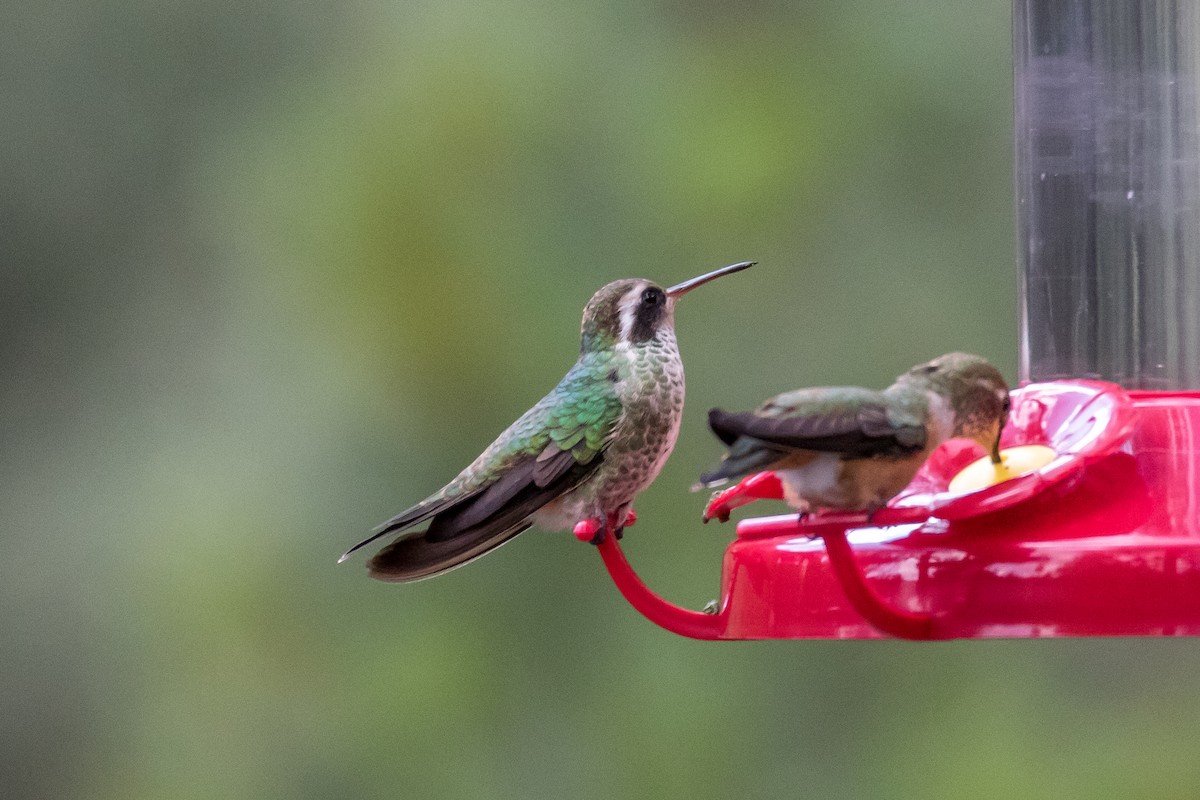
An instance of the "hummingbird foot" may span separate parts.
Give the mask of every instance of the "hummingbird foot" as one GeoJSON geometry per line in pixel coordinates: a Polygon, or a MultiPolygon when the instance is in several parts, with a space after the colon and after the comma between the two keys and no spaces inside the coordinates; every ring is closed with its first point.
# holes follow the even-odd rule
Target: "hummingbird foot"
{"type": "Polygon", "coordinates": [[[625,529],[635,524],[637,520],[637,514],[631,507],[625,510],[624,515],[619,511],[614,514],[609,516],[609,526],[618,541],[622,540],[625,529]],[[620,523],[617,522],[618,518],[622,520],[620,523]]]}
{"type": "Polygon", "coordinates": [[[611,529],[618,540],[622,539],[624,529],[635,524],[637,520],[637,513],[631,508],[626,510],[621,524],[617,524],[617,514],[608,515],[607,519],[595,517],[579,521],[573,528],[573,534],[579,540],[594,545],[598,545],[603,542],[606,534],[611,529]]]}
{"type": "MultiPolygon", "coordinates": [[[[807,509],[798,512],[797,514],[796,523],[799,525],[803,524],[812,517],[814,516],[814,512],[807,509]]],[[[820,533],[808,533],[805,537],[810,541],[820,538],[820,533]]]]}
{"type": "Polygon", "coordinates": [[[619,525],[614,525],[614,534],[618,540],[623,539],[624,529],[633,526],[637,520],[637,513],[630,507],[626,512],[623,523],[619,525]]]}
{"type": "Polygon", "coordinates": [[[724,523],[730,519],[730,514],[732,506],[725,501],[733,499],[726,497],[727,493],[733,492],[737,487],[733,487],[730,489],[714,492],[711,496],[709,502],[702,515],[702,523],[706,524],[713,519],[717,519],[719,522],[724,523]]]}

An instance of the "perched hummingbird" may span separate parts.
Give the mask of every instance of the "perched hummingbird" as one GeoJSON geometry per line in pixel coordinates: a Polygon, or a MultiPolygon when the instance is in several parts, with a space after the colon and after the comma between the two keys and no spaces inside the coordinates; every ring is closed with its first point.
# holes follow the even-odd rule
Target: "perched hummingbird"
{"type": "Polygon", "coordinates": [[[583,310],[581,356],[556,387],[501,434],[474,462],[436,493],[384,523],[371,536],[345,553],[340,560],[367,544],[392,532],[403,535],[376,554],[367,565],[373,578],[399,582],[417,580],[445,572],[489,552],[534,524],[552,531],[585,522],[597,545],[609,531],[617,536],[630,521],[632,500],[654,480],[674,446],[680,425],[684,396],[684,373],[674,331],[675,301],[691,290],[714,279],[752,266],[754,262],[741,262],[697,277],[667,289],[643,278],[612,281],[595,293],[583,310]],[[428,521],[424,531],[409,530],[428,521]]]}
{"type": "Polygon", "coordinates": [[[713,408],[709,413],[709,428],[729,448],[718,467],[700,478],[700,486],[716,487],[730,479],[768,470],[776,472],[784,489],[784,500],[803,513],[815,508],[874,512],[907,486],[931,452],[948,437],[970,437],[988,449],[994,463],[1000,463],[999,436],[1009,410],[1008,386],[999,371],[980,356],[952,353],[913,367],[882,392],[854,387],[807,388],[781,394],[767,401],[755,412],[731,413],[713,408]]]}

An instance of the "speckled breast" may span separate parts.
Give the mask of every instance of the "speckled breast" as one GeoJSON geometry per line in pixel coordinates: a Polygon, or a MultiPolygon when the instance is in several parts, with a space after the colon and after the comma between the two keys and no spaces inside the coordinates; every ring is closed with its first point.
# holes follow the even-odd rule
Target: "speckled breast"
{"type": "Polygon", "coordinates": [[[685,394],[684,373],[674,336],[664,331],[652,341],[633,350],[622,372],[620,387],[624,411],[612,443],[605,455],[604,473],[597,488],[597,497],[606,508],[627,503],[654,480],[673,448],[679,432],[685,394]]]}

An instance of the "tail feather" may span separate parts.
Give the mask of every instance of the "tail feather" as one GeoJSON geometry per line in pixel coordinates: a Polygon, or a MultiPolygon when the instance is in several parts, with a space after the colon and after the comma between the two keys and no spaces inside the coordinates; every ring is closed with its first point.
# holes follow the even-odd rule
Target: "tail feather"
{"type": "Polygon", "coordinates": [[[389,582],[411,582],[434,576],[463,565],[497,548],[530,527],[531,522],[521,521],[516,524],[498,528],[494,525],[485,525],[464,531],[452,538],[433,542],[421,534],[405,537],[393,542],[378,553],[367,563],[370,577],[389,582]]]}
{"type": "MultiPolygon", "coordinates": [[[[509,494],[504,504],[482,519],[455,506],[435,517],[426,531],[401,538],[381,550],[368,564],[370,575],[384,581],[403,582],[419,580],[456,568],[498,547],[531,526],[529,517],[557,495],[530,483],[516,492],[509,494]]],[[[477,501],[485,502],[486,493],[477,501]]]]}
{"type": "Polygon", "coordinates": [[[351,547],[338,559],[338,563],[342,563],[358,550],[386,535],[406,530],[472,499],[478,494],[478,490],[467,494],[451,497],[436,495],[398,514],[375,528],[370,536],[351,547]]]}
{"type": "Polygon", "coordinates": [[[385,535],[399,533],[399,537],[376,554],[368,563],[369,575],[380,580],[402,582],[419,580],[456,568],[500,546],[533,525],[530,517],[541,508],[578,487],[603,463],[603,453],[597,453],[585,463],[577,462],[574,452],[549,445],[540,453],[519,454],[493,473],[490,480],[482,480],[465,472],[436,494],[394,517],[375,530],[372,535],[346,552],[339,561],[344,561],[352,553],[385,535]],[[427,522],[424,530],[411,530],[427,522]]]}
{"type": "Polygon", "coordinates": [[[780,451],[770,447],[759,441],[747,438],[741,438],[733,442],[729,451],[715,468],[699,477],[699,487],[713,488],[732,480],[769,469],[785,455],[780,451]]]}
{"type": "MultiPolygon", "coordinates": [[[[531,526],[530,516],[544,506],[576,487],[594,470],[600,459],[596,458],[588,466],[576,463],[568,450],[559,457],[564,464],[548,472],[531,457],[510,467],[506,475],[470,495],[444,503],[431,514],[422,512],[415,518],[407,512],[399,517],[401,529],[432,517],[425,531],[407,533],[380,551],[368,564],[370,575],[380,580],[400,582],[420,580],[458,567],[498,547],[531,526]]],[[[388,523],[392,531],[398,527],[388,523]]]]}

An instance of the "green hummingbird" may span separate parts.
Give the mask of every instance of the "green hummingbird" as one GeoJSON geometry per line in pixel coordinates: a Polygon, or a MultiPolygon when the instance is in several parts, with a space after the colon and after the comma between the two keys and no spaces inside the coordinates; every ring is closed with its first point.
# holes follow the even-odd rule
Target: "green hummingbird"
{"type": "Polygon", "coordinates": [[[654,480],[672,450],[679,431],[684,398],[684,373],[674,330],[674,311],[677,300],[693,289],[716,278],[749,268],[755,262],[741,262],[700,276],[666,289],[647,279],[624,279],[607,284],[594,294],[583,311],[580,357],[556,387],[508,428],[467,467],[440,490],[379,526],[371,536],[344,553],[339,562],[370,542],[394,532],[402,535],[369,560],[370,576],[386,581],[405,582],[434,576],[482,556],[534,525],[553,531],[581,523],[597,545],[608,532],[618,536],[631,520],[633,498],[654,480]]]}
{"type": "Polygon", "coordinates": [[[713,408],[709,413],[709,428],[729,448],[716,469],[701,476],[697,488],[718,486],[731,479],[771,469],[778,475],[788,504],[803,513],[820,508],[873,513],[907,486],[932,451],[947,438],[963,436],[973,439],[990,451],[993,463],[1000,463],[999,437],[1009,410],[1008,386],[999,371],[980,356],[952,352],[910,369],[882,392],[856,387],[828,387],[800,389],[774,396],[754,412],[732,413],[713,408]]]}

